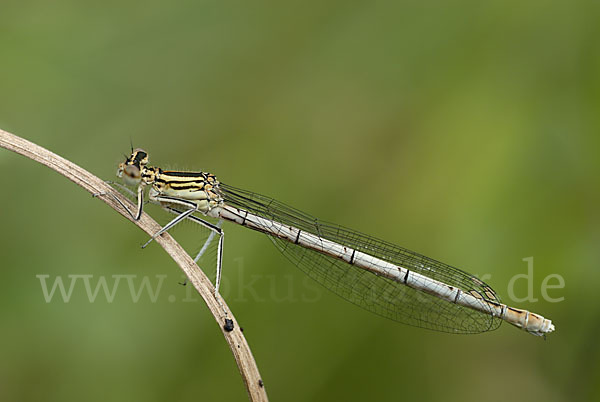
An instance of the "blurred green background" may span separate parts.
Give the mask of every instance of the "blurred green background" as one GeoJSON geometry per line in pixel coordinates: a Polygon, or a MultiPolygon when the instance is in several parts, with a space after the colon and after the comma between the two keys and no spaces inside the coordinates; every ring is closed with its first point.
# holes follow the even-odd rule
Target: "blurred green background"
{"type": "MultiPolygon", "coordinates": [[[[152,162],[163,167],[212,171],[225,183],[270,195],[328,221],[338,222],[462,268],[487,279],[505,302],[540,313],[554,321],[558,330],[544,341],[504,324],[495,332],[465,337],[404,326],[368,313],[310,282],[260,234],[226,225],[224,295],[244,329],[272,401],[365,401],[427,400],[464,401],[599,400],[600,354],[596,338],[600,329],[599,274],[600,70],[600,6],[594,1],[450,1],[171,1],[3,1],[0,5],[0,128],[40,144],[110,181],[131,143],[149,151],[152,162]],[[517,279],[511,296],[510,280],[527,272],[527,257],[534,257],[532,280],[517,279]],[[542,284],[559,285],[559,274],[565,287],[542,290],[542,284]]],[[[141,251],[146,235],[90,195],[51,170],[1,149],[0,400],[5,401],[199,401],[244,401],[247,397],[231,354],[204,304],[187,301],[179,270],[156,243],[141,251]],[[91,275],[92,289],[102,277],[112,289],[118,275],[130,275],[137,288],[145,277],[154,286],[163,281],[155,302],[145,292],[135,303],[123,278],[112,302],[101,294],[91,303],[80,278],[67,303],[57,293],[46,303],[39,275],[47,275],[48,287],[61,277],[68,289],[71,275],[91,275]]],[[[193,244],[193,230],[187,227],[173,235],[193,244]]]]}

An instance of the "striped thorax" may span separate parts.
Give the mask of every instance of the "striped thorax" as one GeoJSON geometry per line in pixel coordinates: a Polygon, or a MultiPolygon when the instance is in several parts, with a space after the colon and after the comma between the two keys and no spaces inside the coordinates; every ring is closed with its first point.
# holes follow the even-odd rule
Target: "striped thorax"
{"type": "Polygon", "coordinates": [[[224,202],[218,191],[219,182],[212,173],[198,172],[164,171],[158,167],[147,166],[149,156],[143,149],[135,149],[125,162],[119,165],[117,175],[125,180],[125,184],[136,186],[151,186],[148,194],[150,200],[158,202],[164,206],[173,204],[167,201],[169,197],[195,202],[198,211],[205,214],[224,202]]]}

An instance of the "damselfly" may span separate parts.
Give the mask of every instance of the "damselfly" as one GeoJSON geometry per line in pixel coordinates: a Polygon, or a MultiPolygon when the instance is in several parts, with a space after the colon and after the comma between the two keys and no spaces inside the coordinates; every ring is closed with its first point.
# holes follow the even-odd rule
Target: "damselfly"
{"type": "Polygon", "coordinates": [[[503,320],[534,335],[544,335],[556,329],[551,321],[539,315],[503,304],[490,286],[469,273],[387,242],[341,226],[321,221],[307,214],[268,197],[220,183],[213,174],[202,172],[167,171],[148,165],[148,153],[136,148],[118,168],[117,174],[127,185],[137,187],[137,211],[130,213],[135,220],[140,218],[144,202],[145,187],[149,187],[148,198],[177,216],[152,237],[147,243],[187,218],[207,228],[212,232],[196,258],[196,261],[214,237],[218,236],[217,267],[215,290],[218,294],[222,269],[223,235],[220,222],[224,220],[267,234],[282,253],[309,276],[342,297],[372,312],[399,322],[424,328],[453,333],[477,333],[497,329],[503,320]],[[204,219],[204,216],[220,219],[216,225],[204,219]]]}

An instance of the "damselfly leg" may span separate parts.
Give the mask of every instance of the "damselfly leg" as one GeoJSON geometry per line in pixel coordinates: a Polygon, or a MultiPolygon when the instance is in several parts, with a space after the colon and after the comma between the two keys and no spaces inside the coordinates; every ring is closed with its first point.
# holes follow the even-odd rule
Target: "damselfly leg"
{"type": "MultiPolygon", "coordinates": [[[[223,220],[219,219],[217,223],[213,224],[194,215],[187,215],[186,218],[210,230],[211,232],[199,251],[194,258],[194,262],[197,263],[207,250],[217,234],[219,236],[217,252],[216,274],[215,285],[215,291],[218,293],[220,286],[222,270],[222,265],[224,242],[224,232],[221,228],[223,220]]],[[[180,211],[171,207],[165,207],[166,211],[180,215],[174,219],[176,219],[183,214],[180,211]]]]}
{"type": "MultiPolygon", "coordinates": [[[[145,248],[150,242],[163,233],[169,230],[186,218],[210,230],[210,233],[193,260],[197,263],[209,248],[216,235],[219,236],[217,251],[215,293],[219,293],[222,273],[222,266],[224,242],[224,233],[221,227],[223,221],[219,220],[216,225],[191,214],[198,211],[196,203],[174,197],[158,196],[151,196],[149,201],[159,204],[167,211],[177,216],[164,226],[147,241],[141,248],[145,248]],[[174,205],[179,205],[189,208],[182,211],[171,206],[174,205]]],[[[135,221],[141,217],[144,201],[144,191],[143,186],[139,185],[136,192],[119,183],[107,181],[107,183],[116,187],[127,194],[131,199],[137,199],[137,204],[136,213],[134,213],[116,197],[111,194],[135,221]]],[[[105,194],[95,194],[95,196],[103,195],[105,194]]]]}

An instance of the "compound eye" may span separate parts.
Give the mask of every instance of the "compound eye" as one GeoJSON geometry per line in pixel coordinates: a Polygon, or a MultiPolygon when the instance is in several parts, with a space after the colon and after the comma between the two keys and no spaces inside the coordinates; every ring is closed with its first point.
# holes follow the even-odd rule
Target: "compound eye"
{"type": "Polygon", "coordinates": [[[140,169],[137,166],[133,165],[127,165],[124,170],[124,172],[125,176],[134,179],[140,179],[141,177],[140,169]]]}
{"type": "Polygon", "coordinates": [[[141,173],[139,168],[133,165],[128,165],[123,169],[123,173],[122,176],[124,180],[124,182],[128,185],[138,185],[141,180],[141,173]]]}

